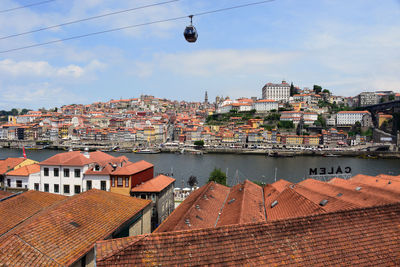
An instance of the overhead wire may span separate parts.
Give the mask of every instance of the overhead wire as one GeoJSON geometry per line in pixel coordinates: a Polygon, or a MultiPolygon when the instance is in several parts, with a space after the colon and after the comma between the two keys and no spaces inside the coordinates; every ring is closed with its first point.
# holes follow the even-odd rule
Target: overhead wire
{"type": "Polygon", "coordinates": [[[105,17],[133,11],[148,8],[167,4],[180,1],[181,0],[169,0],[171,1],[167,1],[146,5],[117,11],[103,14],[90,17],[72,21],[67,22],[55,25],[45,27],[36,29],[34,30],[24,32],[10,35],[2,37],[0,37],[0,40],[7,39],[15,37],[29,34],[47,30],[60,27],[69,25],[77,23],[105,17]]]}
{"type": "MultiPolygon", "coordinates": [[[[16,48],[0,51],[0,54],[21,50],[38,47],[70,40],[78,39],[91,36],[128,29],[134,28],[161,23],[174,21],[188,18],[188,14],[184,16],[180,16],[172,18],[165,19],[148,22],[132,25],[121,27],[106,30],[95,32],[64,38],[50,41],[31,45],[16,48]]],[[[258,5],[275,1],[276,0],[263,0],[265,1],[252,2],[250,3],[223,8],[207,11],[192,14],[192,16],[201,16],[209,14],[222,12],[230,10],[242,8],[250,6],[258,5]]]]}
{"type": "Polygon", "coordinates": [[[20,9],[22,9],[35,6],[46,4],[48,3],[58,1],[56,0],[45,0],[47,1],[43,1],[30,4],[21,6],[8,9],[2,10],[0,10],[0,13],[4,13],[20,9]]]}

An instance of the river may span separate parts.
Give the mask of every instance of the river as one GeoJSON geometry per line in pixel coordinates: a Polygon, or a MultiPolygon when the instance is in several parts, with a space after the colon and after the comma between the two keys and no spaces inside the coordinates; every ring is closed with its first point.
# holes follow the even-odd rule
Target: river
{"type": "MultiPolygon", "coordinates": [[[[115,156],[125,155],[133,162],[141,160],[145,160],[155,165],[155,174],[160,173],[172,173],[176,180],[175,187],[181,187],[184,181],[186,187],[186,181],[192,175],[196,176],[200,186],[205,184],[211,171],[216,167],[227,173],[229,185],[236,184],[236,181],[242,181],[246,179],[269,183],[274,183],[276,169],[276,179],[285,179],[294,183],[302,181],[308,174],[310,168],[325,168],[329,171],[332,167],[336,170],[340,166],[341,168],[350,167],[352,175],[361,174],[371,175],[386,174],[400,175],[400,159],[365,159],[350,157],[309,157],[305,156],[288,158],[274,158],[258,155],[218,154],[213,154],[197,155],[165,153],[157,154],[145,154],[123,153],[110,152],[115,156]]],[[[54,150],[26,150],[27,157],[37,161],[42,161],[62,151],[54,150]]],[[[0,151],[0,159],[11,157],[22,157],[22,151],[17,149],[4,149],[3,147],[0,151]]]]}

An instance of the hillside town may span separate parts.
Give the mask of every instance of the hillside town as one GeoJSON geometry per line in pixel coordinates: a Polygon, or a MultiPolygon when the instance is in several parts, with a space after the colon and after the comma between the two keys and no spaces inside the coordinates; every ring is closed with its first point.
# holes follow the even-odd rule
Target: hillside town
{"type": "Polygon", "coordinates": [[[130,152],[154,148],[199,147],[217,150],[221,148],[226,149],[253,149],[289,147],[294,149],[313,148],[326,148],[345,149],[350,147],[357,148],[375,143],[391,145],[389,149],[396,150],[399,143],[398,133],[399,127],[400,94],[388,91],[363,92],[353,97],[344,97],[335,95],[328,90],[316,85],[311,88],[301,88],[283,81],[279,84],[268,83],[261,89],[262,97],[243,97],[235,100],[228,97],[217,96],[214,102],[210,102],[206,91],[203,102],[176,101],[158,98],[148,95],[143,95],[137,98],[113,100],[88,104],[73,104],[51,109],[1,111],[0,145],[4,147],[14,147],[32,149],[52,148],[75,149],[83,149],[87,147],[104,151],[120,150],[130,152]]]}

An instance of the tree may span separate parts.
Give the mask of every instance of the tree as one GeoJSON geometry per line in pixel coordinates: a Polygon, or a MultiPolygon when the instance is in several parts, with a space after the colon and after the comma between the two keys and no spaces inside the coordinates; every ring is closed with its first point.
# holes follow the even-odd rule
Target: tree
{"type": "Polygon", "coordinates": [[[188,180],[187,183],[190,187],[193,187],[197,185],[198,183],[197,178],[198,177],[191,175],[188,180]]]}
{"type": "Polygon", "coordinates": [[[294,125],[292,121],[279,121],[278,123],[278,127],[281,128],[285,128],[287,129],[294,128],[294,125]]]}
{"type": "Polygon", "coordinates": [[[13,108],[11,111],[11,115],[14,116],[18,115],[18,113],[19,113],[17,109],[13,108]]]}
{"type": "Polygon", "coordinates": [[[394,101],[395,99],[395,95],[390,95],[389,97],[389,101],[394,101]]]}
{"type": "Polygon", "coordinates": [[[314,85],[313,87],[313,91],[317,94],[318,94],[322,91],[322,87],[318,85],[314,85]]]}
{"type": "Polygon", "coordinates": [[[329,94],[330,96],[331,92],[327,89],[322,90],[322,93],[327,94],[329,94]]]}
{"type": "Polygon", "coordinates": [[[197,140],[199,141],[195,141],[194,144],[195,146],[199,148],[203,148],[204,146],[204,141],[202,140],[197,140]]]}
{"type": "Polygon", "coordinates": [[[225,173],[221,171],[221,169],[215,167],[213,171],[211,172],[209,177],[208,182],[214,181],[215,182],[226,186],[226,180],[227,178],[225,173]]]}
{"type": "Polygon", "coordinates": [[[296,94],[296,89],[293,84],[293,81],[290,86],[290,96],[294,96],[292,95],[296,94]]]}

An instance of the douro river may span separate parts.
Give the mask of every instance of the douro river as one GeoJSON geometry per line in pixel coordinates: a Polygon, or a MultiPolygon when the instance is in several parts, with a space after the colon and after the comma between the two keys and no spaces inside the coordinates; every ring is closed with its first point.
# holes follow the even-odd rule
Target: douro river
{"type": "MultiPolygon", "coordinates": [[[[116,156],[125,155],[132,162],[143,160],[147,161],[155,165],[155,174],[162,173],[168,174],[172,176],[176,179],[175,187],[187,187],[186,182],[191,175],[196,176],[200,186],[206,183],[209,175],[215,166],[228,174],[228,184],[231,185],[246,179],[268,183],[272,183],[276,179],[285,179],[294,183],[299,182],[310,176],[310,170],[312,174],[337,173],[339,174],[351,171],[351,175],[361,174],[372,175],[385,174],[400,175],[400,159],[364,159],[349,157],[309,157],[273,158],[260,155],[214,154],[210,154],[200,155],[163,153],[159,154],[147,154],[119,153],[113,152],[109,154],[116,156]]],[[[63,153],[62,151],[52,150],[26,150],[27,157],[38,161],[42,161],[58,153],[63,153]]],[[[0,149],[0,159],[11,157],[22,157],[22,151],[17,149],[3,149],[0,149]]]]}

